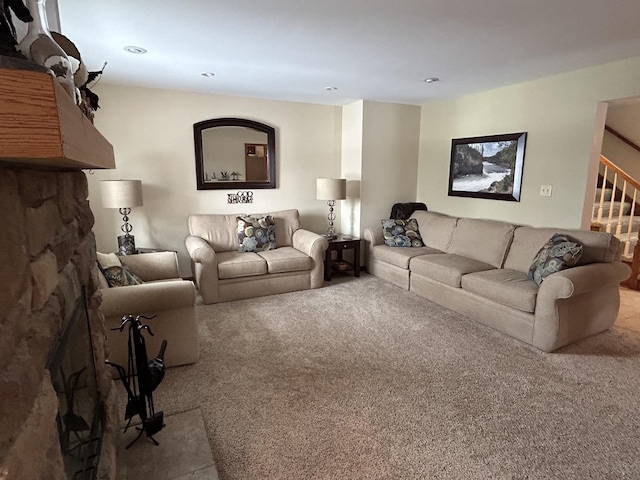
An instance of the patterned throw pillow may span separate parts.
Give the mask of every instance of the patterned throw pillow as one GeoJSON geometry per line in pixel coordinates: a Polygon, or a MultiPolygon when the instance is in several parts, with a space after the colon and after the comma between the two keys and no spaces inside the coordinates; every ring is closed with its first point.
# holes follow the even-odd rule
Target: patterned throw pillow
{"type": "Polygon", "coordinates": [[[386,220],[382,220],[383,235],[385,240],[385,244],[394,247],[423,247],[424,245],[418,229],[418,223],[416,219],[411,218],[407,220],[396,220],[392,219],[386,220]]]}
{"type": "Polygon", "coordinates": [[[271,250],[276,249],[275,224],[273,218],[269,215],[262,217],[254,217],[249,215],[237,216],[238,252],[251,252],[271,250]]]}
{"type": "Polygon", "coordinates": [[[528,278],[540,285],[545,278],[554,273],[574,266],[577,264],[583,252],[583,247],[580,243],[573,241],[567,236],[562,234],[556,233],[550,239],[538,252],[535,257],[528,273],[528,278]]]}
{"type": "Polygon", "coordinates": [[[125,266],[111,266],[101,270],[110,288],[111,287],[138,285],[144,283],[139,277],[132,272],[125,266]]]}

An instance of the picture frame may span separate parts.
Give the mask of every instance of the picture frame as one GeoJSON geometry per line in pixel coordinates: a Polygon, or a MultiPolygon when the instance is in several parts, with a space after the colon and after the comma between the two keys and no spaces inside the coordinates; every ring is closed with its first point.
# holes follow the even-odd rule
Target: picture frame
{"type": "Polygon", "coordinates": [[[508,201],[520,201],[522,178],[527,132],[452,139],[448,196],[468,197],[508,201]]]}

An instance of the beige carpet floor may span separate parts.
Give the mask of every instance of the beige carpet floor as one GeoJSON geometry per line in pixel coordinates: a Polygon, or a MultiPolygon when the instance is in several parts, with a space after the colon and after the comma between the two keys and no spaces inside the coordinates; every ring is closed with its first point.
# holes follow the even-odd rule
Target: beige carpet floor
{"type": "Polygon", "coordinates": [[[618,327],[548,355],[408,292],[366,274],[358,279],[339,280],[322,289],[207,306],[198,307],[202,359],[195,365],[170,369],[156,393],[156,408],[169,413],[201,408],[220,480],[405,479],[599,479],[640,478],[640,333],[618,327]]]}

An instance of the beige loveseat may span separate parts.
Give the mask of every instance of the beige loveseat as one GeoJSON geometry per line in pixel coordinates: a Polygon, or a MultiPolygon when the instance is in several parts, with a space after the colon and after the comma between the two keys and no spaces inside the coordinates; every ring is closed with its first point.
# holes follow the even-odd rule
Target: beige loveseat
{"type": "Polygon", "coordinates": [[[619,242],[613,235],[599,232],[520,226],[496,221],[453,217],[433,212],[416,211],[411,217],[416,219],[425,247],[392,247],[385,245],[381,226],[365,229],[367,272],[377,276],[538,348],[548,352],[607,329],[615,322],[619,307],[619,283],[629,276],[630,269],[620,261],[619,242]],[[556,233],[565,233],[583,245],[583,252],[577,266],[551,274],[539,286],[526,276],[537,251],[556,233]]]}
{"type": "Polygon", "coordinates": [[[186,247],[191,257],[194,277],[204,302],[208,304],[316,288],[323,286],[323,265],[324,253],[329,244],[325,237],[301,228],[298,210],[293,209],[262,214],[250,214],[255,217],[270,215],[275,223],[275,237],[277,249],[257,252],[238,252],[237,215],[211,214],[190,215],[188,219],[189,236],[185,240],[186,247]]]}
{"type": "Polygon", "coordinates": [[[120,262],[141,279],[144,283],[137,285],[110,287],[104,277],[100,275],[100,290],[102,297],[101,309],[105,317],[110,361],[126,367],[128,338],[126,329],[122,332],[110,330],[120,326],[122,315],[157,315],[151,320],[143,320],[143,323],[149,325],[154,335],[145,335],[145,341],[149,358],[156,357],[163,339],[167,339],[167,347],[164,359],[167,367],[195,363],[199,357],[199,349],[195,307],[196,294],[193,282],[182,280],[179,275],[176,252],[154,252],[118,257],[120,262]]]}

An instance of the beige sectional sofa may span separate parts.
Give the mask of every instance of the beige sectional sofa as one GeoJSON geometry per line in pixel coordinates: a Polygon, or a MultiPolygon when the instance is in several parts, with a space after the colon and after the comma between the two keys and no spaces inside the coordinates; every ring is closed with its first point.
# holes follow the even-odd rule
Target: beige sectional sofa
{"type": "Polygon", "coordinates": [[[519,226],[497,221],[453,217],[433,212],[416,211],[411,218],[416,218],[425,247],[392,247],[385,245],[381,227],[366,228],[363,235],[366,245],[366,263],[368,272],[547,352],[608,329],[615,322],[619,307],[619,283],[629,277],[630,269],[620,261],[620,245],[618,239],[609,234],[600,232],[519,226]],[[577,266],[551,274],[539,286],[526,276],[537,251],[556,233],[568,234],[583,245],[583,253],[577,266]]]}
{"type": "Polygon", "coordinates": [[[189,235],[184,242],[191,257],[194,277],[204,302],[208,304],[316,288],[323,286],[323,265],[324,253],[328,246],[328,240],[323,236],[301,228],[298,210],[293,209],[262,214],[250,214],[255,217],[270,215],[275,223],[275,237],[277,249],[255,252],[238,252],[237,214],[209,214],[191,215],[188,219],[189,235]]]}

